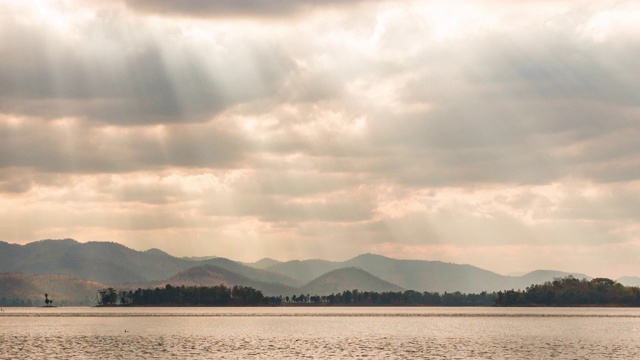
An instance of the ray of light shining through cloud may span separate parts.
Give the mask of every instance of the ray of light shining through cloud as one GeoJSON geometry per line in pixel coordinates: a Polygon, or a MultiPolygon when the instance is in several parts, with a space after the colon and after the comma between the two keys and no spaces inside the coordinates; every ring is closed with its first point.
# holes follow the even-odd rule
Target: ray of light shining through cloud
{"type": "Polygon", "coordinates": [[[82,241],[115,241],[136,249],[159,248],[177,256],[214,255],[250,262],[266,257],[283,260],[313,258],[342,260],[367,252],[394,257],[466,263],[501,273],[547,268],[613,277],[640,274],[640,141],[640,4],[635,1],[385,1],[381,0],[337,1],[74,0],[0,1],[0,241],[26,243],[41,239],[72,238],[82,241]]]}

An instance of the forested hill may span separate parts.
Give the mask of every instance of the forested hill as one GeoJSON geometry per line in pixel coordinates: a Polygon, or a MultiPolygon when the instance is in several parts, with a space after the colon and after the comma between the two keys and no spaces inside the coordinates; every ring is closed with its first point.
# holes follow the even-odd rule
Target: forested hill
{"type": "Polygon", "coordinates": [[[194,267],[181,272],[165,280],[149,283],[124,285],[120,287],[134,290],[137,288],[152,288],[159,287],[163,288],[167,285],[180,286],[188,286],[211,287],[222,285],[229,287],[236,285],[255,288],[261,291],[267,296],[273,296],[285,294],[293,294],[300,291],[296,288],[278,283],[260,281],[215,265],[207,264],[194,267]]]}
{"type": "Polygon", "coordinates": [[[572,277],[567,277],[542,284],[532,285],[523,291],[517,291],[511,290],[497,293],[496,305],[501,306],[640,306],[640,287],[627,287],[610,279],[600,278],[589,280],[584,279],[580,280],[572,277]]]}
{"type": "Polygon", "coordinates": [[[62,240],[44,240],[22,245],[10,244],[0,241],[0,273],[59,274],[63,274],[107,284],[137,283],[166,280],[180,272],[196,266],[207,264],[215,265],[259,281],[287,284],[295,284],[294,280],[284,275],[251,267],[223,258],[215,258],[197,261],[192,261],[172,256],[158,249],[152,249],[145,251],[137,251],[114,242],[93,242],[81,243],[71,239],[62,240]]]}

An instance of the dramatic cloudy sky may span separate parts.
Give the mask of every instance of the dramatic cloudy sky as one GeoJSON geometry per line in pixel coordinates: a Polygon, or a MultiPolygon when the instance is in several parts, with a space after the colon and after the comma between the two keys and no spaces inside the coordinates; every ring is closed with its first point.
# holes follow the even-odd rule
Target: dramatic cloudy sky
{"type": "Polygon", "coordinates": [[[467,263],[502,273],[543,268],[582,272],[595,276],[640,275],[640,3],[633,1],[524,1],[239,0],[0,0],[0,240],[15,243],[68,237],[83,241],[116,241],[139,250],[156,247],[178,256],[219,255],[239,260],[324,258],[342,261],[365,251],[395,257],[467,263]]]}

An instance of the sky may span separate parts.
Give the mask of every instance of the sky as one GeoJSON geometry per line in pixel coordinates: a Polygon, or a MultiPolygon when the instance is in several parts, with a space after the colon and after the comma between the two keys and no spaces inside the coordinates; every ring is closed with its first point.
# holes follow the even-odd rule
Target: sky
{"type": "Polygon", "coordinates": [[[541,269],[582,272],[592,276],[640,275],[640,3],[636,1],[523,1],[243,0],[0,0],[0,241],[23,244],[42,239],[74,238],[79,241],[114,241],[139,250],[158,248],[177,256],[221,256],[245,262],[267,257],[283,260],[317,258],[342,261],[366,252],[397,258],[466,263],[503,274],[541,269]]]}

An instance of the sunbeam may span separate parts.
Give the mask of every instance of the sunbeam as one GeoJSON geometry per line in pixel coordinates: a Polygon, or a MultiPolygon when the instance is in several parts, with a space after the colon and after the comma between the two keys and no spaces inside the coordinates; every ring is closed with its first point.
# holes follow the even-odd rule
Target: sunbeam
{"type": "Polygon", "coordinates": [[[0,1],[0,217],[0,240],[22,243],[45,238],[75,238],[81,241],[116,241],[138,249],[159,248],[179,256],[221,256],[248,262],[267,257],[283,260],[313,258],[343,260],[368,251],[391,256],[473,264],[502,273],[518,272],[542,265],[616,277],[640,272],[631,254],[640,254],[640,233],[635,220],[640,172],[638,112],[638,4],[631,1],[574,2],[504,1],[408,1],[401,4],[374,0],[313,2],[305,0],[243,6],[230,2],[214,2],[45,0],[37,1],[0,1]]]}

